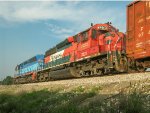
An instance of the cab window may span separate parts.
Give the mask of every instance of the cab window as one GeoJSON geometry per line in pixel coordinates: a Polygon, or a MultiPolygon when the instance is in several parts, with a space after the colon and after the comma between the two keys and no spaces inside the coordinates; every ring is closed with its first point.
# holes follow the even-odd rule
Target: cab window
{"type": "Polygon", "coordinates": [[[77,36],[77,42],[80,43],[80,36],[77,36]]]}
{"type": "Polygon", "coordinates": [[[83,34],[82,32],[82,36],[81,41],[83,42],[88,40],[88,32],[84,32],[83,34]]]}
{"type": "Polygon", "coordinates": [[[96,35],[97,31],[94,29],[92,29],[92,36],[90,36],[94,39],[96,39],[97,36],[96,35]]]}

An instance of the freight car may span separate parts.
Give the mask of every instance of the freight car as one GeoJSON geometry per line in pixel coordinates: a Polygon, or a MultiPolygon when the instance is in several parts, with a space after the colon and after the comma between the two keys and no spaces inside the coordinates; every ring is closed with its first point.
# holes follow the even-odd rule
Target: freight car
{"type": "MultiPolygon", "coordinates": [[[[143,71],[150,67],[150,37],[149,39],[150,31],[150,1],[137,1],[132,3],[127,6],[127,35],[121,32],[109,23],[99,24],[94,24],[96,25],[91,24],[91,27],[73,36],[71,36],[66,39],[58,44],[54,47],[46,51],[42,59],[42,65],[37,65],[36,70],[28,72],[29,71],[22,71],[21,65],[18,66],[19,74],[15,79],[15,83],[36,82],[52,80],[59,79],[64,79],[68,78],[88,76],[101,75],[112,73],[129,72],[133,70],[142,72],[143,71]],[[37,68],[40,67],[40,69],[37,68]]],[[[22,69],[25,70],[25,68],[22,69]]]]}
{"type": "Polygon", "coordinates": [[[146,70],[146,68],[150,67],[150,1],[137,1],[132,3],[127,6],[127,31],[126,48],[126,53],[128,57],[129,64],[127,65],[132,69],[137,69],[138,71],[142,71],[146,70]]]}

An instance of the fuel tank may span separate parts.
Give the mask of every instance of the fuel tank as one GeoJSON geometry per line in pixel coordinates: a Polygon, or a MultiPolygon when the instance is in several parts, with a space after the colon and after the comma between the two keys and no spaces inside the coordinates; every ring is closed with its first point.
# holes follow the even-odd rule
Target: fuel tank
{"type": "Polygon", "coordinates": [[[50,78],[55,80],[56,79],[65,79],[77,77],[82,77],[80,76],[79,75],[76,71],[76,68],[74,67],[70,67],[68,68],[61,69],[59,70],[51,71],[49,74],[49,76],[50,78]]]}

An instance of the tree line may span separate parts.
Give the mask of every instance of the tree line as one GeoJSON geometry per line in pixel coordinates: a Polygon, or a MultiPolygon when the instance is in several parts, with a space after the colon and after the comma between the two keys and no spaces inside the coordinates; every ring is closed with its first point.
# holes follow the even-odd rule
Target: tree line
{"type": "Polygon", "coordinates": [[[0,85],[9,85],[13,84],[13,78],[10,76],[8,76],[5,78],[1,81],[0,80],[0,85]]]}

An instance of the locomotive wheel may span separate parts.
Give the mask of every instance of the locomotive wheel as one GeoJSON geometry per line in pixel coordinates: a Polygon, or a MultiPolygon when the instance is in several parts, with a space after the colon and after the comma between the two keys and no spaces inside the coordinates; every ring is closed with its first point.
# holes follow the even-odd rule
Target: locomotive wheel
{"type": "Polygon", "coordinates": [[[144,63],[140,62],[136,62],[136,69],[140,72],[144,72],[146,69],[144,65],[144,63]]]}
{"type": "Polygon", "coordinates": [[[103,71],[101,69],[97,69],[97,75],[99,76],[103,75],[103,71]]]}
{"type": "Polygon", "coordinates": [[[127,72],[128,68],[128,62],[126,56],[122,56],[119,60],[118,66],[119,68],[119,70],[117,71],[122,72],[127,72]]]}

